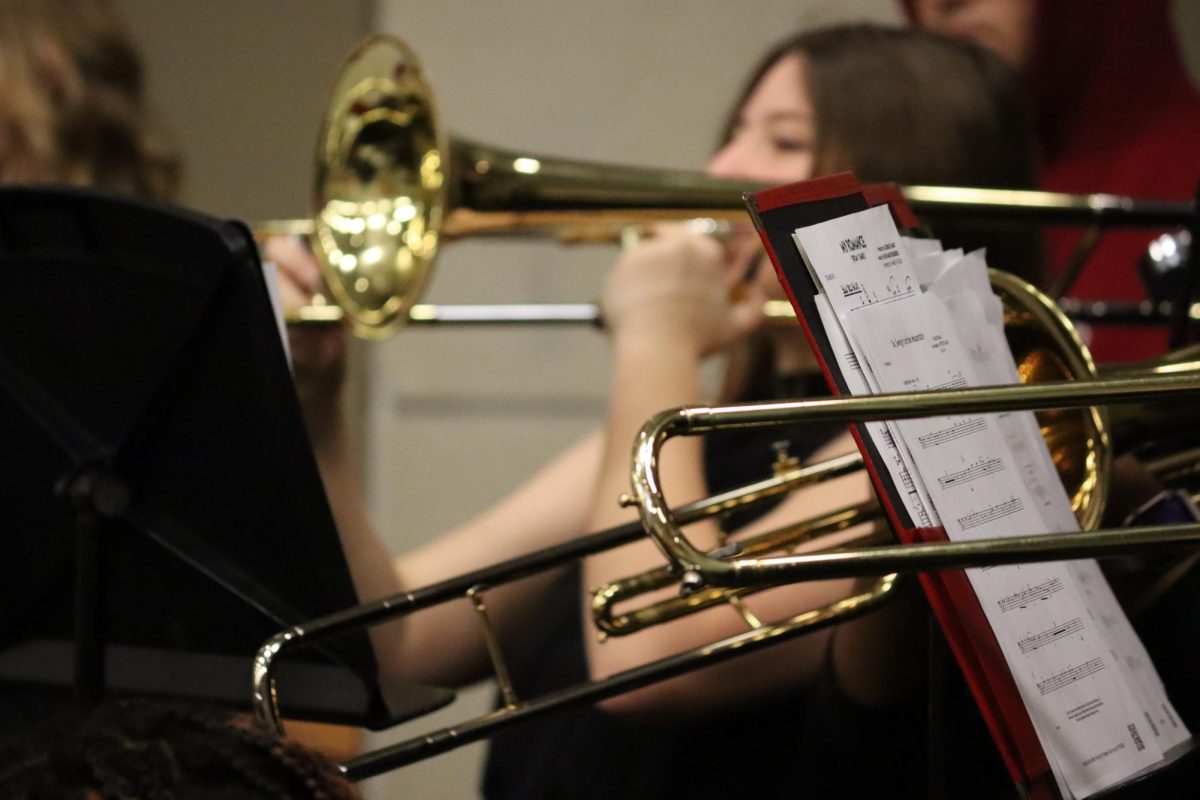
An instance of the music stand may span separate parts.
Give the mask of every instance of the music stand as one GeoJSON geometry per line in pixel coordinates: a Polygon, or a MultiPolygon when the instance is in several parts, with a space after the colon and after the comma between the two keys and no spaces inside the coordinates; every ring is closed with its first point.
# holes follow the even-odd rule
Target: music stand
{"type": "MultiPolygon", "coordinates": [[[[80,189],[29,187],[0,189],[0,396],[0,429],[7,466],[0,496],[4,558],[0,560],[0,682],[74,684],[79,701],[90,705],[105,690],[173,694],[245,706],[251,698],[251,658],[262,641],[284,627],[358,603],[303,424],[253,238],[244,226],[177,209],[80,189]]],[[[340,640],[292,667],[304,697],[292,694],[291,716],[380,728],[439,707],[454,697],[446,690],[409,685],[380,687],[369,642],[362,634],[340,640]]]]}

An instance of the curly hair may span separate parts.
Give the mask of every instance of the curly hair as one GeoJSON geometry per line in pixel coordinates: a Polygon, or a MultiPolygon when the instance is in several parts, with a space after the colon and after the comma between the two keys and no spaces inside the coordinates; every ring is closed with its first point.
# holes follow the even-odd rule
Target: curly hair
{"type": "Polygon", "coordinates": [[[57,721],[0,747],[0,796],[13,800],[261,800],[355,800],[359,795],[334,764],[320,754],[275,734],[241,714],[199,706],[138,700],[123,700],[106,703],[85,717],[57,721]]]}
{"type": "Polygon", "coordinates": [[[153,128],[145,99],[143,72],[140,57],[109,0],[0,0],[0,161],[0,183],[52,182],[95,186],[158,199],[170,199],[176,194],[180,179],[180,159],[153,128]]]}

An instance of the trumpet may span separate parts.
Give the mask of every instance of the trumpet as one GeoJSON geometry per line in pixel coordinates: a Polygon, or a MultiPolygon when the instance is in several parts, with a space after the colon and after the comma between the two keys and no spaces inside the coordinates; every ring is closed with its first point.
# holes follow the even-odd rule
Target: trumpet
{"type": "Polygon", "coordinates": [[[1150,372],[1098,379],[1086,349],[1050,300],[1022,281],[994,272],[991,277],[1009,309],[1006,322],[1026,343],[1022,381],[1055,379],[1039,385],[686,409],[664,412],[646,424],[636,444],[635,495],[624,502],[637,505],[642,521],[611,529],[428,586],[295,626],[274,636],[261,647],[255,659],[253,704],[258,718],[282,731],[275,663],[289,651],[446,602],[470,602],[477,612],[505,704],[499,710],[353,758],[341,766],[348,778],[361,779],[437,755],[562,708],[597,701],[845,621],[878,607],[893,596],[902,572],[1154,552],[1200,546],[1200,524],[1096,531],[1105,496],[1111,443],[1105,416],[1094,403],[1131,403],[1200,394],[1200,364],[1184,360],[1150,372]],[[910,417],[949,412],[1072,408],[1071,412],[1042,418],[1061,477],[1067,482],[1077,514],[1087,531],[1066,537],[1028,536],[926,545],[881,545],[810,554],[750,558],[827,530],[841,530],[878,512],[868,504],[799,523],[751,542],[730,541],[711,554],[698,551],[683,537],[681,526],[857,471],[863,466],[858,453],[802,468],[786,464],[774,477],[673,510],[658,489],[657,454],[669,436],[697,434],[723,426],[780,426],[801,420],[820,423],[910,417]],[[719,602],[737,602],[737,593],[792,581],[834,577],[880,576],[862,593],[767,624],[747,615],[747,631],[699,648],[539,697],[521,698],[509,682],[501,646],[488,624],[484,596],[488,589],[641,538],[648,530],[668,557],[668,568],[616,584],[606,592],[615,601],[679,580],[692,594],[623,617],[611,615],[601,630],[615,635],[651,624],[661,624],[719,602]]]}

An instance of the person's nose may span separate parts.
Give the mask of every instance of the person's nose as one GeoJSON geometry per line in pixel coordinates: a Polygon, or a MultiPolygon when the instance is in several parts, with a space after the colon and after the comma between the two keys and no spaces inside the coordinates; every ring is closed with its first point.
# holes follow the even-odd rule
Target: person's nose
{"type": "Polygon", "coordinates": [[[711,158],[705,172],[714,177],[734,179],[747,177],[748,173],[747,153],[745,145],[734,138],[721,147],[711,158]]]}

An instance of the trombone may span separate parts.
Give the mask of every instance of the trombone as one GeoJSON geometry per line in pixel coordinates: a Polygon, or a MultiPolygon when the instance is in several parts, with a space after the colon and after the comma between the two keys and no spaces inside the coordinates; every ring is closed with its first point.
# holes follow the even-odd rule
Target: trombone
{"type": "MultiPolygon", "coordinates": [[[[772,478],[675,509],[669,508],[658,487],[657,454],[668,437],[696,435],[722,427],[755,427],[912,417],[951,412],[1065,408],[1081,410],[1082,418],[1058,417],[1055,423],[1085,444],[1063,452],[1075,454],[1056,463],[1086,465],[1072,485],[1077,514],[1086,528],[1095,527],[1103,504],[1110,442],[1103,416],[1094,403],[1133,403],[1200,394],[1200,371],[1195,363],[1177,359],[1150,376],[1128,371],[1116,378],[1096,379],[1085,350],[1060,314],[1033,317],[1048,333],[1031,350],[1034,363],[1067,364],[1057,380],[1037,385],[685,409],[662,412],[645,425],[635,447],[634,496],[623,501],[637,506],[643,522],[617,527],[428,586],[298,625],[275,636],[261,647],[254,661],[254,709],[259,719],[282,731],[275,664],[285,653],[451,600],[472,602],[481,624],[505,705],[494,712],[354,758],[341,766],[348,778],[361,779],[437,755],[562,708],[604,699],[846,620],[880,606],[894,593],[901,572],[1155,552],[1200,546],[1200,525],[1152,526],[1054,536],[1027,536],[958,543],[883,545],[805,555],[748,557],[796,541],[792,529],[769,534],[754,542],[732,541],[710,554],[694,549],[680,531],[681,526],[862,469],[862,458],[856,453],[804,468],[788,467],[772,478]],[[521,699],[508,679],[501,647],[488,624],[484,596],[488,589],[638,539],[648,531],[668,557],[670,568],[627,580],[607,593],[618,600],[681,579],[690,596],[636,613],[628,622],[613,617],[608,633],[619,634],[647,624],[659,624],[718,602],[729,602],[724,586],[742,591],[794,581],[853,576],[880,576],[867,591],[769,625],[747,616],[747,632],[608,677],[535,698],[521,699]],[[1044,351],[1065,348],[1052,359],[1044,351]]],[[[993,272],[992,279],[1019,321],[1028,324],[1030,309],[1053,309],[1051,302],[1025,283],[993,272]]],[[[862,506],[792,526],[802,537],[819,529],[840,530],[878,511],[862,506]]],[[[1025,369],[1022,377],[1043,377],[1045,370],[1025,369]]]]}
{"type": "MultiPolygon", "coordinates": [[[[741,193],[747,185],[686,171],[625,167],[517,153],[448,136],[440,122],[433,94],[414,51],[396,37],[374,34],[356,48],[338,74],[318,139],[312,219],[269,222],[255,226],[260,234],[300,234],[309,238],[334,304],[323,301],[297,312],[298,322],[346,321],[359,337],[383,338],[405,323],[427,283],[440,243],[471,236],[534,234],[576,242],[611,241],[624,229],[671,219],[704,218],[745,222],[741,193]]],[[[416,317],[428,321],[438,316],[427,310],[416,317]]]]}
{"type": "MultiPolygon", "coordinates": [[[[690,220],[712,234],[746,221],[742,192],[766,186],[713,178],[698,172],[632,167],[514,152],[448,135],[441,123],[433,92],[415,53],[397,37],[373,34],[354,50],[337,75],[318,138],[312,218],[255,224],[258,235],[295,234],[307,237],[332,297],[319,296],[290,316],[295,324],[345,323],[361,338],[384,339],[404,325],[603,324],[595,304],[436,305],[419,303],[442,243],[475,236],[541,236],[569,243],[610,243],[659,221],[690,220]]],[[[1193,205],[1100,194],[1077,195],[1037,191],[913,185],[899,189],[915,212],[935,218],[982,217],[995,221],[1131,226],[1188,225],[1194,217],[1193,205]]],[[[763,310],[769,320],[793,318],[790,306],[774,303],[763,310]]],[[[1132,310],[1138,318],[1160,318],[1159,308],[1132,310]]],[[[1081,315],[1095,311],[1091,306],[1081,306],[1081,315]]]]}

